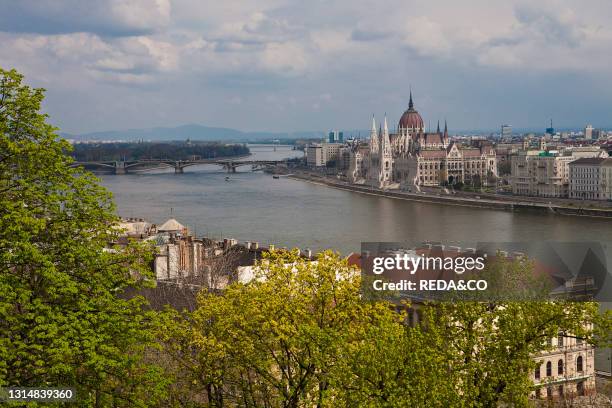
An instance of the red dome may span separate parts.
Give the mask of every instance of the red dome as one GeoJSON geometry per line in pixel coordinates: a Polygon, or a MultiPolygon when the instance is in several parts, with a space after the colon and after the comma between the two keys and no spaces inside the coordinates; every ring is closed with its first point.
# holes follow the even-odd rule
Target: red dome
{"type": "Polygon", "coordinates": [[[419,129],[424,129],[424,123],[422,118],[420,114],[414,108],[412,97],[412,93],[410,91],[410,96],[408,110],[405,111],[400,119],[398,127],[400,128],[419,129]]]}
{"type": "Polygon", "coordinates": [[[401,117],[399,123],[399,128],[405,128],[420,129],[424,128],[424,123],[422,118],[420,114],[412,108],[405,111],[401,117]]]}

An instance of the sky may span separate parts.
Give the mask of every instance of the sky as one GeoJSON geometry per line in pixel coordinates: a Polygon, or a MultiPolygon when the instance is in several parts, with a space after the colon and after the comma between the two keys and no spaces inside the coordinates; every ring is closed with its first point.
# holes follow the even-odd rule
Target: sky
{"type": "Polygon", "coordinates": [[[207,1],[191,0],[0,0],[0,68],[14,68],[25,74],[28,84],[47,89],[45,107],[53,124],[70,133],[177,125],[193,123],[252,131],[289,131],[369,128],[373,113],[380,120],[385,114],[394,125],[408,105],[408,92],[412,89],[415,105],[427,123],[448,120],[449,129],[498,129],[503,122],[518,128],[545,129],[551,117],[556,128],[612,127],[612,3],[608,0],[509,0],[505,2],[485,0],[444,1],[440,0],[309,0],[207,1]]]}

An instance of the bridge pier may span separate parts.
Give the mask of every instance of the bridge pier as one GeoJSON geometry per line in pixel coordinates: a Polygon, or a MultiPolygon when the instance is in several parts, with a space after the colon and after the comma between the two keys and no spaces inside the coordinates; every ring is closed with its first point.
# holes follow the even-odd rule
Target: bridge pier
{"type": "Polygon", "coordinates": [[[114,167],[114,174],[117,175],[122,175],[127,173],[126,169],[125,162],[121,161],[116,161],[114,167]]]}
{"type": "Polygon", "coordinates": [[[175,174],[183,174],[184,172],[184,167],[176,166],[175,169],[175,174]]]}

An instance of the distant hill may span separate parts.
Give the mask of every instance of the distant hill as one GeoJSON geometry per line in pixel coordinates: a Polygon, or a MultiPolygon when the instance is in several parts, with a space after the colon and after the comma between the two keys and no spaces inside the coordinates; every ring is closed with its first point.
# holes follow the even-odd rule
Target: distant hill
{"type": "Polygon", "coordinates": [[[320,138],[324,136],[324,132],[318,131],[284,132],[245,132],[229,128],[211,127],[195,124],[190,124],[174,127],[159,127],[144,129],[136,129],[101,131],[82,134],[74,134],[62,133],[63,137],[77,141],[90,141],[94,140],[103,141],[136,141],[140,140],[151,141],[193,140],[210,141],[237,142],[258,141],[270,139],[289,139],[312,138],[320,138]]]}

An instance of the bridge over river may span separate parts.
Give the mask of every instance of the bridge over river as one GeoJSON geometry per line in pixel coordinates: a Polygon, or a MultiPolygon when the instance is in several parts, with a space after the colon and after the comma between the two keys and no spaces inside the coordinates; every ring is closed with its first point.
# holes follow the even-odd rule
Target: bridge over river
{"type": "Polygon", "coordinates": [[[174,168],[176,174],[184,173],[184,168],[197,165],[216,165],[220,166],[229,173],[235,173],[237,168],[243,166],[250,166],[252,171],[261,170],[288,162],[286,160],[248,160],[250,155],[243,156],[223,157],[218,158],[185,160],[161,159],[148,159],[113,161],[81,161],[73,162],[72,166],[76,167],[80,166],[93,171],[108,172],[119,175],[134,172],[143,172],[157,169],[170,168],[174,168]]]}

